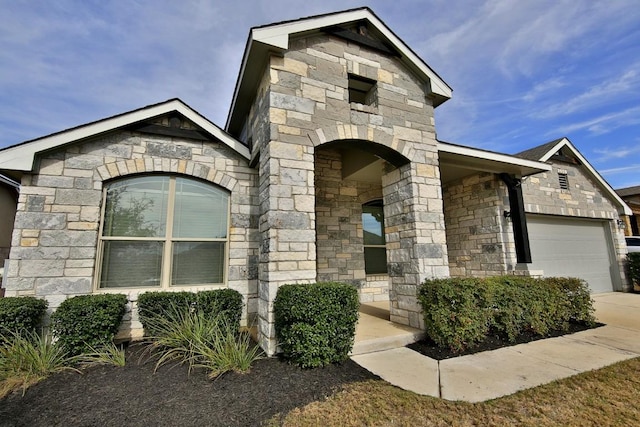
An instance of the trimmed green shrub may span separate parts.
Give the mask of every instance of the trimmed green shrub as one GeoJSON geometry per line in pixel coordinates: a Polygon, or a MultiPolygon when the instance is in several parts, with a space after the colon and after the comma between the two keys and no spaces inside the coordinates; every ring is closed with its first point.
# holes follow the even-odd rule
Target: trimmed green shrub
{"type": "Polygon", "coordinates": [[[455,278],[426,280],[419,289],[418,298],[424,311],[426,335],[438,345],[459,351],[479,343],[491,333],[499,334],[512,341],[525,332],[543,336],[553,330],[567,330],[571,322],[581,322],[592,325],[595,321],[592,302],[588,286],[583,280],[572,278],[559,278],[555,277],[540,279],[512,276],[502,276],[486,278],[455,278]]]}
{"type": "Polygon", "coordinates": [[[222,316],[227,324],[229,329],[235,331],[239,330],[243,304],[243,300],[242,296],[238,291],[231,289],[219,289],[217,290],[201,291],[196,294],[196,303],[199,309],[205,312],[214,313],[222,316]]]}
{"type": "Polygon", "coordinates": [[[127,298],[124,294],[101,294],[99,295],[88,295],[76,296],[63,301],[51,317],[51,326],[53,335],[57,337],[59,343],[69,355],[76,355],[89,352],[104,345],[111,344],[124,315],[127,298]]]}
{"type": "Polygon", "coordinates": [[[514,276],[511,280],[504,281],[487,279],[487,283],[491,293],[491,309],[489,314],[492,315],[491,323],[490,327],[494,330],[512,340],[523,332],[524,326],[539,310],[537,301],[527,301],[525,296],[527,292],[526,288],[531,289],[530,284],[531,280],[514,276]]]}
{"type": "Polygon", "coordinates": [[[159,316],[166,316],[172,313],[177,309],[188,308],[192,310],[198,309],[204,313],[209,313],[225,321],[232,330],[239,331],[243,302],[242,295],[237,291],[230,289],[219,289],[197,292],[146,292],[139,295],[137,300],[139,318],[147,335],[154,335],[151,318],[159,316]]]}
{"type": "Polygon", "coordinates": [[[0,332],[19,333],[35,331],[40,324],[48,306],[47,300],[40,299],[33,297],[27,296],[25,297],[8,297],[0,298],[0,332]]]}
{"type": "Polygon", "coordinates": [[[582,322],[591,325],[595,324],[593,301],[591,295],[588,284],[583,280],[578,278],[564,277],[549,277],[542,280],[549,286],[556,286],[560,292],[561,296],[555,305],[556,317],[559,321],[570,322],[582,322]]]}
{"type": "Polygon", "coordinates": [[[425,332],[437,345],[457,350],[473,345],[483,340],[487,336],[491,323],[492,312],[488,309],[489,289],[481,279],[468,278],[460,279],[435,279],[425,281],[420,287],[418,293],[418,299],[424,309],[425,332]]]}
{"type": "Polygon", "coordinates": [[[278,340],[285,357],[304,368],[321,366],[345,360],[353,345],[358,314],[359,302],[357,289],[349,284],[332,282],[320,282],[322,283],[284,285],[279,288],[274,303],[275,327],[278,340]]]}
{"type": "Polygon", "coordinates": [[[633,252],[627,254],[627,266],[629,277],[631,284],[636,286],[640,286],[640,252],[633,252]]]}

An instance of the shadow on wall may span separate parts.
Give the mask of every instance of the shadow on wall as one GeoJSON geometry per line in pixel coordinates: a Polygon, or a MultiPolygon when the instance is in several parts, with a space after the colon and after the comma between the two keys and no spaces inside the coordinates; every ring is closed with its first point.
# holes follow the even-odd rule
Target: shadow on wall
{"type": "Polygon", "coordinates": [[[8,259],[10,248],[18,198],[18,185],[15,183],[1,176],[0,177],[0,297],[4,296],[4,289],[1,285],[4,277],[4,268],[5,260],[8,259]]]}

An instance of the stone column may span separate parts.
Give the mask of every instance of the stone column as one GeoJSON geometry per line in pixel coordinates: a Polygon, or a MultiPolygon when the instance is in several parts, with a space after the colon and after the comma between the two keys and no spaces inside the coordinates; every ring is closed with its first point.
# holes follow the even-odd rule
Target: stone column
{"type": "Polygon", "coordinates": [[[258,325],[259,341],[262,348],[270,355],[276,354],[277,346],[274,324],[273,305],[278,288],[283,284],[298,283],[309,283],[316,280],[316,255],[314,165],[313,147],[275,141],[272,141],[261,148],[259,171],[260,221],[259,227],[261,242],[260,248],[258,325]]]}
{"type": "Polygon", "coordinates": [[[413,162],[390,172],[383,176],[383,188],[385,225],[389,267],[390,291],[390,320],[424,330],[424,323],[421,307],[417,300],[417,288],[427,278],[448,277],[449,273],[441,192],[437,170],[437,166],[413,162]]]}

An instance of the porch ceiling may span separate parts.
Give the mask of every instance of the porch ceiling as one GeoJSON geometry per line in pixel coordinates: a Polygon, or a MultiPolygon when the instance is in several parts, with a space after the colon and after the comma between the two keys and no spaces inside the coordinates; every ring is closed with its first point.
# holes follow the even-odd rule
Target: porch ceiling
{"type": "Polygon", "coordinates": [[[545,163],[523,159],[505,154],[498,153],[442,142],[438,142],[439,159],[441,176],[441,181],[444,183],[468,176],[478,172],[505,173],[511,174],[521,177],[551,170],[551,165],[545,163]]]}

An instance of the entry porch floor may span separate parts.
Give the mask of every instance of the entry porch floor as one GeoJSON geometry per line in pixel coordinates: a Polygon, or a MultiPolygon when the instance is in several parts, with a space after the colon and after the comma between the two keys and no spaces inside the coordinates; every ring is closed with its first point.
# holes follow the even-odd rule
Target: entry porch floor
{"type": "Polygon", "coordinates": [[[355,342],[351,354],[356,355],[369,353],[403,347],[408,344],[418,341],[424,337],[423,331],[396,323],[390,322],[390,316],[389,301],[362,303],[359,310],[359,319],[356,327],[355,342]]]}

